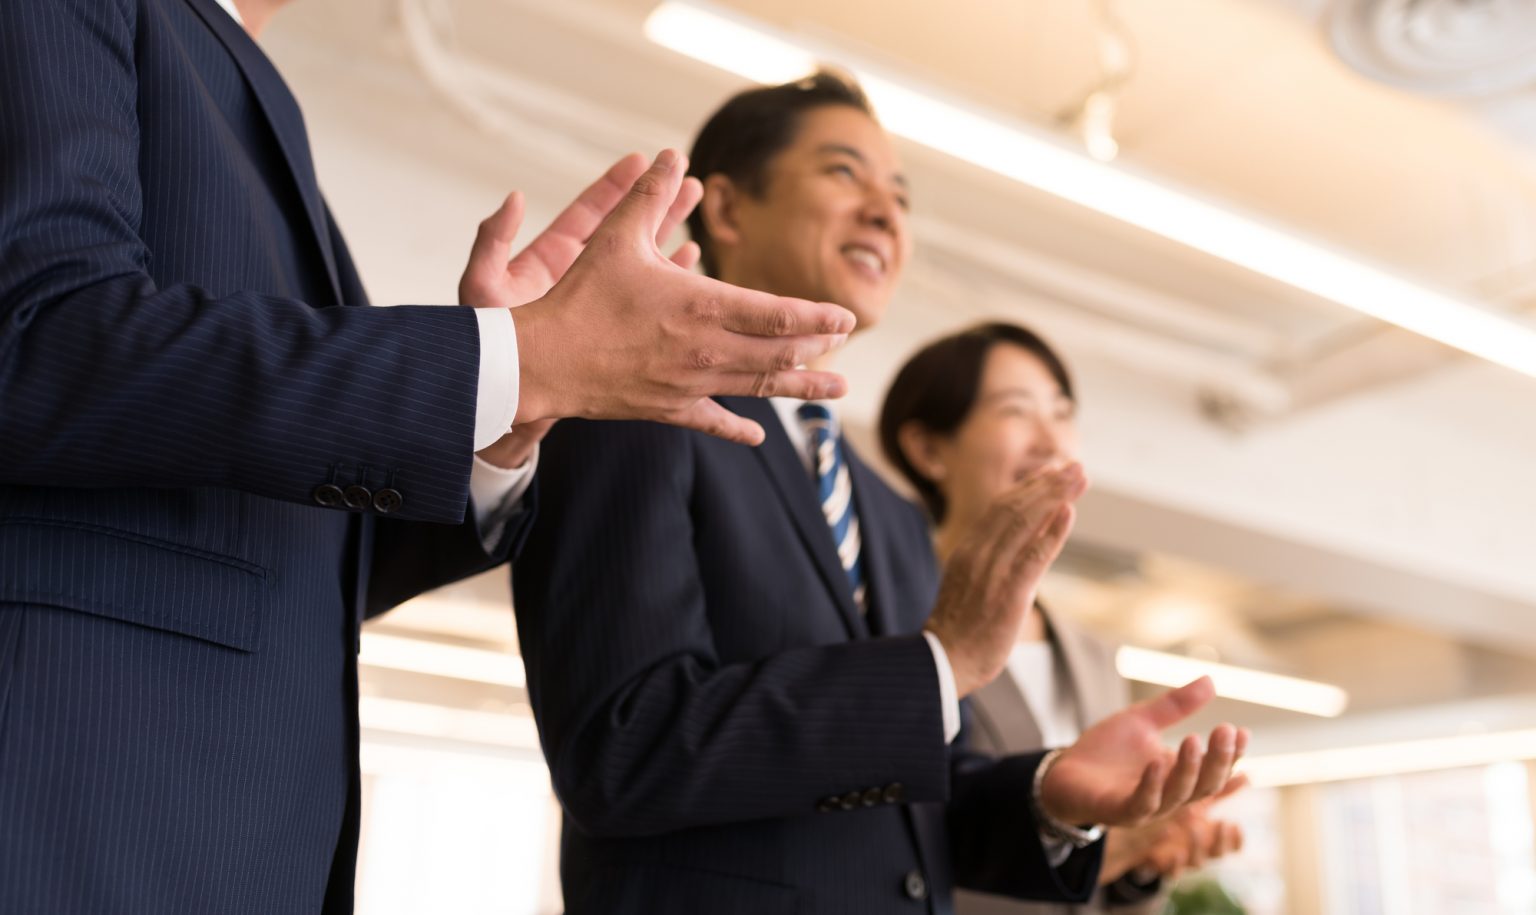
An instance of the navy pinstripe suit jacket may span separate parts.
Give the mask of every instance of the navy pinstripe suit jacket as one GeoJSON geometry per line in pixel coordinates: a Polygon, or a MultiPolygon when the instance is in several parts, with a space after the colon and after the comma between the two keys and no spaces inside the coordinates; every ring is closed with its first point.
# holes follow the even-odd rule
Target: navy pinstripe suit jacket
{"type": "Polygon", "coordinates": [[[494,564],[465,520],[479,346],[474,315],[460,308],[362,308],[366,295],[316,185],[301,113],[268,59],[213,0],[15,0],[0,6],[0,912],[304,912],[349,910],[357,824],[355,656],[358,621],[414,593],[494,564]],[[399,494],[356,511],[313,504],[320,484],[399,494]]]}
{"type": "Polygon", "coordinates": [[[1076,854],[1059,871],[1048,868],[1027,803],[1038,754],[995,761],[944,744],[936,670],[920,631],[936,595],[938,575],[923,516],[849,452],[868,592],[867,617],[856,606],[809,476],[769,402],[726,398],[728,407],[763,424],[768,440],[757,450],[657,424],[563,422],[544,441],[539,492],[546,520],[535,524],[514,579],[521,645],[543,746],[566,814],[561,867],[568,912],[678,915],[948,912],[954,884],[1025,897],[1082,900],[1093,888],[1101,845],[1076,854]]]}

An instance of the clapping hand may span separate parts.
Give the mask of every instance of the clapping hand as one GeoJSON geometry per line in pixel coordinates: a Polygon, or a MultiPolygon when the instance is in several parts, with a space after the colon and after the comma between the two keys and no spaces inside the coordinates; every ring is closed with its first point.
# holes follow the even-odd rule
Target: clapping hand
{"type": "MultiPolygon", "coordinates": [[[[646,169],[646,160],[636,153],[619,160],[596,182],[584,190],[552,223],[514,257],[511,250],[526,211],[522,192],[510,193],[498,210],[480,224],[459,288],[460,304],[475,307],[517,308],[546,294],[574,262],[594,232],[646,169]]],[[[557,419],[549,418],[518,425],[494,444],[478,452],[482,458],[495,465],[509,468],[522,466],[557,419]]],[[[696,178],[685,179],[656,235],[656,244],[664,244],[702,197],[702,187],[696,178]]],[[[692,269],[699,257],[699,247],[689,240],[672,252],[671,261],[684,269],[692,269]]]]}
{"type": "Polygon", "coordinates": [[[1205,745],[1196,734],[1185,738],[1176,751],[1163,747],[1160,732],[1202,709],[1214,696],[1214,686],[1207,676],[1128,708],[1097,723],[1061,753],[1042,781],[1039,801],[1044,812],[1065,824],[1101,824],[1107,826],[1134,826],[1171,815],[1189,803],[1220,795],[1232,778],[1232,767],[1245,751],[1249,732],[1225,723],[1214,729],[1205,745]]]}
{"type": "MultiPolygon", "coordinates": [[[[648,163],[638,154],[630,154],[613,165],[600,179],[585,189],[543,232],[513,257],[512,246],[524,217],[525,204],[522,192],[511,192],[499,209],[479,225],[468,263],[459,283],[460,304],[476,307],[518,307],[543,296],[565,275],[594,233],[645,171],[648,163]]],[[[702,198],[703,190],[697,178],[685,179],[659,227],[654,241],[662,246],[702,198]]],[[[691,269],[700,256],[698,246],[689,240],[675,250],[670,259],[684,269],[691,269]]]]}
{"type": "Polygon", "coordinates": [[[1177,879],[1185,870],[1201,868],[1208,862],[1241,850],[1244,836],[1238,823],[1214,819],[1209,816],[1209,804],[1196,803],[1178,813],[1164,828],[1160,837],[1137,867],[1149,870],[1171,879],[1177,879]]]}
{"type": "Polygon", "coordinates": [[[1010,491],[998,497],[947,562],[938,598],[925,628],[939,639],[951,666],[959,696],[963,698],[995,678],[1003,668],[1046,572],[1059,554],[1075,521],[1074,504],[1089,484],[1081,464],[1073,463],[1043,469],[1010,491]]]}
{"type": "Polygon", "coordinates": [[[696,182],[685,180],[686,160],[667,149],[614,200],[615,192],[634,171],[634,163],[624,160],[578,201],[522,254],[504,262],[522,206],[513,198],[490,223],[461,290],[465,303],[518,307],[516,318],[520,387],[516,424],[573,416],[603,419],[645,419],[689,427],[741,443],[756,444],[764,438],[762,428],[710,399],[715,395],[784,396],[813,400],[843,395],[847,385],[840,375],[797,368],[843,343],[855,324],[853,314],[839,307],[738,288],[689,271],[698,251],[687,244],[670,258],[662,255],[657,241],[683,220],[701,195],[696,182]],[[554,280],[532,302],[525,299],[554,280]]]}
{"type": "Polygon", "coordinates": [[[1247,777],[1239,774],[1228,781],[1226,786],[1216,796],[1187,804],[1171,817],[1132,827],[1111,829],[1107,834],[1104,862],[1100,875],[1101,886],[1113,883],[1128,872],[1150,873],[1168,879],[1177,879],[1182,873],[1241,850],[1244,839],[1241,827],[1235,822],[1216,819],[1210,815],[1214,803],[1246,787],[1247,777]]]}

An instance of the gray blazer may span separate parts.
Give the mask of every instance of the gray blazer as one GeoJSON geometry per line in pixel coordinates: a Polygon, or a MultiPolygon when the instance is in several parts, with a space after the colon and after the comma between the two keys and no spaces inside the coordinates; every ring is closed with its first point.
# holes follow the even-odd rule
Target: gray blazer
{"type": "MultiPolygon", "coordinates": [[[[1079,729],[1083,729],[1129,705],[1129,685],[1116,672],[1113,645],[1047,613],[1045,617],[1056,657],[1063,663],[1076,704],[1079,729]]],[[[994,755],[1015,754],[1039,750],[1044,745],[1040,728],[1011,673],[1006,672],[974,694],[970,701],[969,739],[975,750],[994,755]]],[[[1098,890],[1090,902],[1078,905],[1021,901],[994,895],[957,890],[955,901],[956,915],[1089,915],[1112,912],[1116,915],[1156,915],[1164,909],[1165,894],[1140,890],[1126,880],[1098,890]]]]}

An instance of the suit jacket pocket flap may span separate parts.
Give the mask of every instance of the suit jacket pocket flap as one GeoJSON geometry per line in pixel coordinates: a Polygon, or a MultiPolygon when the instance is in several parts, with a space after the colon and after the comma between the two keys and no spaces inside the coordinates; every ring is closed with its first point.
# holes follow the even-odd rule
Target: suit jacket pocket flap
{"type": "Polygon", "coordinates": [[[0,600],[57,606],[185,635],[244,651],[253,651],[259,646],[261,609],[271,593],[270,571],[243,560],[113,528],[64,520],[0,518],[0,600]]]}

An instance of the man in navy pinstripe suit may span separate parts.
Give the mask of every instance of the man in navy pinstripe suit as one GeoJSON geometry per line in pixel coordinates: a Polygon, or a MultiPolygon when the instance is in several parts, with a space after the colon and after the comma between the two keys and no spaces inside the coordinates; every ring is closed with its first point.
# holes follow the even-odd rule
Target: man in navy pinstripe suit
{"type": "Polygon", "coordinates": [[[841,392],[841,380],[825,373],[777,371],[840,341],[852,318],[839,308],[734,289],[693,274],[659,254],[655,238],[681,219],[701,193],[676,154],[622,160],[522,254],[508,260],[522,205],[515,194],[482,226],[460,289],[467,308],[364,308],[364,290],[316,183],[300,109],[250,35],[278,4],[265,0],[20,0],[0,4],[0,912],[306,912],[350,910],[357,827],[355,661],[358,621],[420,591],[491,566],[512,554],[531,514],[524,496],[534,442],[558,415],[652,416],[749,442],[763,432],[701,396],[709,393],[841,392]]]}
{"type": "MultiPolygon", "coordinates": [[[[991,759],[966,750],[959,701],[1001,672],[1041,577],[1063,544],[1085,480],[1075,463],[1032,476],[1001,500],[940,577],[921,512],[887,488],[842,439],[828,404],[727,398],[722,403],[766,428],[768,440],[756,450],[657,424],[564,422],[546,439],[540,496],[559,522],[535,524],[514,582],[521,648],[544,750],[565,812],[561,870],[571,915],[950,912],[954,885],[1025,898],[1083,901],[1095,887],[1102,845],[1096,824],[1132,824],[1221,789],[1246,737],[1228,724],[1165,752],[1158,733],[1211,699],[1206,679],[1100,722],[1064,751],[991,759]]],[[[692,162],[707,191],[690,224],[709,272],[741,285],[846,304],[866,327],[881,318],[907,255],[906,186],[893,147],[856,87],[829,73],[798,83],[743,92],[714,114],[696,139],[692,162]]]]}

